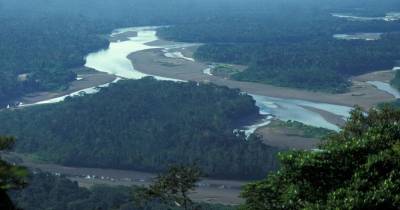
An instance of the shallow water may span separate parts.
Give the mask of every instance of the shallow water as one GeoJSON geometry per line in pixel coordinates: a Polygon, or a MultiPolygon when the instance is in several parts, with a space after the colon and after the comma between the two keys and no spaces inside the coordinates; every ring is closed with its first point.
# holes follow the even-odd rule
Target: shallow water
{"type": "Polygon", "coordinates": [[[273,116],[269,115],[266,115],[264,119],[259,122],[256,123],[252,125],[246,126],[243,127],[243,131],[244,131],[246,136],[248,137],[252,134],[259,128],[266,126],[270,124],[272,119],[273,119],[273,116]]]}
{"type": "MultiPolygon", "coordinates": [[[[148,46],[144,44],[146,43],[158,40],[154,31],[138,31],[138,36],[129,38],[129,40],[117,42],[111,42],[108,49],[97,52],[91,53],[86,57],[86,61],[85,65],[86,67],[95,69],[95,70],[115,75],[119,77],[130,79],[139,79],[148,76],[134,69],[131,61],[127,58],[129,54],[140,51],[150,49],[156,48],[157,47],[148,46]]],[[[123,31],[118,33],[128,32],[128,30],[123,31]]]]}
{"type": "Polygon", "coordinates": [[[286,121],[291,120],[300,122],[310,126],[326,128],[327,129],[338,131],[340,130],[339,126],[333,124],[329,122],[318,113],[306,108],[308,107],[317,109],[321,110],[340,116],[344,119],[347,119],[352,108],[344,106],[323,103],[319,103],[301,100],[289,99],[276,98],[256,95],[252,95],[255,100],[257,105],[260,109],[263,114],[270,114],[281,120],[286,121]]]}
{"type": "Polygon", "coordinates": [[[332,13],[331,15],[335,17],[342,18],[353,21],[372,21],[376,20],[387,21],[395,21],[400,20],[400,13],[398,12],[389,12],[391,13],[387,13],[386,16],[382,17],[369,17],[357,16],[350,14],[332,13]]]}
{"type": "Polygon", "coordinates": [[[171,52],[166,50],[164,54],[164,56],[168,58],[181,59],[193,62],[194,62],[196,61],[192,58],[191,58],[184,56],[182,52],[178,51],[173,51],[171,52]]]}
{"type": "Polygon", "coordinates": [[[400,98],[400,91],[395,88],[389,84],[384,82],[378,81],[369,81],[366,83],[368,83],[374,86],[378,89],[380,90],[388,93],[397,99],[400,98]]]}
{"type": "MultiPolygon", "coordinates": [[[[143,73],[135,69],[133,63],[127,58],[129,54],[149,49],[162,49],[164,53],[173,52],[176,53],[165,55],[178,59],[182,59],[183,54],[178,50],[187,47],[199,44],[181,43],[176,43],[163,46],[150,46],[145,44],[158,40],[156,34],[155,27],[141,27],[139,28],[133,28],[117,29],[110,36],[132,31],[138,32],[137,37],[131,37],[125,41],[116,42],[112,42],[108,49],[92,53],[87,56],[85,66],[103,72],[114,75],[121,78],[130,79],[139,79],[149,75],[143,73]]],[[[351,108],[330,104],[316,103],[308,101],[289,99],[284,99],[253,95],[257,106],[259,106],[262,114],[272,115],[276,118],[283,120],[291,120],[298,121],[311,126],[322,127],[333,130],[339,130],[338,126],[331,123],[326,120],[318,113],[304,107],[310,107],[326,111],[333,114],[346,118],[351,108]]],[[[62,101],[67,97],[80,95],[83,93],[89,94],[98,92],[98,87],[89,88],[61,97],[36,103],[41,104],[56,103],[62,101]]],[[[266,118],[261,122],[244,127],[244,131],[248,134],[253,132],[258,128],[267,125],[270,119],[266,118]]],[[[165,80],[182,81],[177,79],[154,76],[156,79],[165,80]]],[[[206,69],[203,73],[211,73],[206,69]]]]}
{"type": "Polygon", "coordinates": [[[371,41],[375,41],[381,39],[381,37],[382,33],[356,33],[352,34],[337,34],[333,35],[333,38],[337,39],[346,40],[360,40],[371,41]]]}
{"type": "Polygon", "coordinates": [[[212,75],[211,71],[212,70],[210,66],[209,68],[207,68],[203,70],[203,74],[210,75],[208,76],[213,76],[213,73],[212,75]]]}

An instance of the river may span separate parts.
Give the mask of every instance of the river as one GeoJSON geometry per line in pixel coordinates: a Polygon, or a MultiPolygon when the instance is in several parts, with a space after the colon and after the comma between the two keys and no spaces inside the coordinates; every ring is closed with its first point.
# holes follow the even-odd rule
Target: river
{"type": "MultiPolygon", "coordinates": [[[[138,32],[136,37],[130,37],[126,40],[111,43],[108,49],[89,54],[87,58],[86,66],[97,70],[103,72],[116,75],[120,77],[132,79],[138,79],[147,76],[155,76],[153,75],[147,75],[137,70],[127,56],[132,53],[144,50],[158,48],[163,52],[165,57],[188,60],[195,62],[193,58],[183,56],[179,49],[195,45],[187,43],[177,43],[162,45],[145,45],[160,39],[156,35],[155,28],[148,27],[146,28],[136,28],[118,29],[111,35],[132,31],[138,32]]],[[[265,96],[252,95],[260,109],[262,114],[272,115],[278,119],[287,120],[295,120],[311,126],[322,127],[338,131],[339,127],[329,122],[318,113],[306,108],[308,107],[315,108],[324,111],[346,118],[351,108],[332,104],[327,104],[291,99],[273,98],[265,96]]],[[[258,127],[268,124],[269,118],[254,125],[248,125],[246,131],[252,132],[258,127]]],[[[156,76],[157,79],[161,79],[176,80],[173,78],[161,78],[156,76]]]]}
{"type": "MultiPolygon", "coordinates": [[[[127,58],[129,54],[150,49],[159,49],[163,52],[165,57],[188,60],[195,62],[194,58],[185,57],[179,50],[196,44],[187,43],[171,43],[156,45],[148,45],[148,43],[160,40],[156,35],[156,27],[138,27],[136,28],[127,28],[115,30],[111,35],[112,37],[118,35],[129,32],[137,32],[137,36],[132,37],[128,37],[124,40],[119,40],[115,42],[111,42],[108,49],[98,51],[89,54],[86,58],[86,62],[85,66],[99,71],[114,75],[123,79],[139,79],[148,76],[153,76],[159,80],[184,81],[173,78],[160,77],[156,75],[151,75],[145,74],[136,69],[134,63],[127,58]]],[[[260,108],[261,114],[267,115],[265,119],[255,124],[246,126],[244,129],[248,134],[254,132],[257,128],[268,124],[272,117],[277,119],[298,121],[308,125],[325,128],[338,131],[339,127],[325,119],[321,114],[313,109],[327,112],[345,119],[349,116],[350,107],[343,106],[332,104],[318,103],[309,101],[301,100],[278,98],[256,95],[252,95],[256,101],[256,105],[260,108]]],[[[33,105],[44,104],[60,102],[68,96],[73,96],[80,95],[84,93],[88,94],[97,93],[98,87],[94,87],[75,92],[75,93],[49,100],[38,102],[33,105]]],[[[105,84],[103,87],[109,85],[105,84]]]]}
{"type": "Polygon", "coordinates": [[[400,97],[400,91],[395,88],[388,83],[383,82],[379,81],[370,81],[366,82],[374,86],[378,89],[383,91],[393,96],[394,98],[399,99],[400,97]]]}
{"type": "Polygon", "coordinates": [[[385,15],[386,16],[377,17],[373,17],[359,16],[351,14],[337,13],[332,13],[331,15],[338,18],[343,18],[352,21],[387,21],[387,22],[391,21],[395,21],[400,20],[400,13],[398,12],[390,12],[385,15]]]}

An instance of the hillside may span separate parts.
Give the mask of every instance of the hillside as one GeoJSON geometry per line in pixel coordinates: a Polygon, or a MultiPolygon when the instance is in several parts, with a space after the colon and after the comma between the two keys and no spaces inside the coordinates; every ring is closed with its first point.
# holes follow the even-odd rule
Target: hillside
{"type": "Polygon", "coordinates": [[[215,177],[248,179],[260,177],[276,167],[275,157],[277,149],[266,146],[255,136],[246,141],[243,133],[234,133],[235,126],[244,116],[257,118],[259,109],[251,97],[236,90],[218,86],[192,83],[159,82],[151,78],[147,78],[137,81],[123,81],[102,90],[97,94],[67,99],[64,103],[0,112],[0,133],[18,137],[16,148],[18,152],[33,154],[41,159],[71,166],[78,166],[123,169],[131,169],[147,171],[160,171],[175,163],[197,163],[207,175],[215,177]]]}

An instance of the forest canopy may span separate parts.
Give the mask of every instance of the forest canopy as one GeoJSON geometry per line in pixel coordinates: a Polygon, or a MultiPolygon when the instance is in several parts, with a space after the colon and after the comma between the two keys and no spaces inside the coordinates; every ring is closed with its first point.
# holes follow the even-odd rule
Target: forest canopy
{"type": "MultiPolygon", "coordinates": [[[[248,66],[246,70],[232,75],[231,78],[236,80],[257,82],[287,87],[338,93],[345,92],[351,84],[348,79],[353,76],[375,71],[392,69],[400,56],[400,20],[390,21],[350,21],[343,18],[334,17],[331,13],[338,11],[347,13],[358,11],[336,7],[308,7],[301,10],[301,6],[289,6],[284,10],[267,10],[262,14],[255,13],[247,14],[227,14],[223,16],[211,17],[205,20],[200,20],[195,24],[181,24],[158,29],[158,35],[164,39],[180,41],[206,43],[194,53],[196,59],[207,62],[230,63],[248,66]],[[342,40],[332,37],[337,34],[372,33],[383,33],[379,40],[372,41],[360,40],[342,40]]],[[[371,16],[378,15],[369,10],[363,10],[362,16],[371,16]]],[[[386,8],[386,12],[391,12],[394,8],[390,10],[386,8]]],[[[379,16],[385,16],[384,12],[379,16]]]]}
{"type": "Polygon", "coordinates": [[[0,133],[17,137],[16,151],[36,155],[42,159],[65,165],[75,166],[126,169],[149,171],[162,171],[171,164],[186,164],[197,163],[205,174],[215,177],[249,179],[262,177],[268,172],[276,168],[275,156],[278,150],[263,144],[257,136],[246,139],[243,133],[234,132],[242,118],[258,118],[259,109],[252,98],[236,89],[231,89],[210,84],[163,82],[149,77],[138,81],[122,81],[102,90],[97,94],[71,98],[62,103],[0,112],[0,133]]]}
{"type": "Polygon", "coordinates": [[[242,194],[246,201],[241,210],[262,210],[307,209],[311,210],[334,209],[391,209],[396,210],[400,205],[400,129],[399,125],[400,117],[400,110],[385,106],[380,109],[373,109],[366,113],[358,109],[353,111],[349,120],[340,133],[332,135],[315,151],[291,151],[280,154],[281,167],[276,173],[272,173],[263,180],[249,185],[244,190],[242,194]]]}

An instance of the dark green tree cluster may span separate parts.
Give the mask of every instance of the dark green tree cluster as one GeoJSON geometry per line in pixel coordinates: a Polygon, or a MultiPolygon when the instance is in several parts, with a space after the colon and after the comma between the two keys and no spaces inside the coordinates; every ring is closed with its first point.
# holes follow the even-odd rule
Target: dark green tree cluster
{"type": "MultiPolygon", "coordinates": [[[[27,181],[28,174],[27,170],[23,167],[17,166],[0,159],[0,209],[5,210],[14,210],[16,209],[14,205],[8,196],[7,191],[19,189],[23,188],[26,185],[27,181]]],[[[0,152],[4,152],[11,149],[14,145],[16,139],[9,137],[0,137],[0,152]]]]}
{"type": "Polygon", "coordinates": [[[131,169],[149,171],[160,171],[165,169],[171,164],[184,164],[197,163],[206,174],[216,177],[249,179],[262,177],[269,171],[276,167],[275,156],[277,149],[264,145],[257,136],[246,140],[243,133],[233,132],[239,122],[245,117],[258,117],[259,110],[251,96],[242,93],[237,89],[231,89],[210,84],[162,82],[149,77],[144,79],[135,81],[122,81],[107,88],[102,89],[100,93],[81,97],[69,98],[63,103],[0,112],[0,132],[16,136],[19,140],[16,146],[17,152],[36,154],[43,159],[66,165],[108,168],[131,169]]]}
{"type": "Polygon", "coordinates": [[[249,185],[244,189],[242,196],[246,199],[246,203],[242,206],[242,210],[293,209],[392,209],[399,209],[400,205],[400,111],[387,106],[381,109],[372,109],[367,114],[358,109],[353,111],[349,120],[341,132],[330,137],[318,150],[310,151],[293,151],[280,154],[281,168],[275,173],[270,174],[266,179],[249,185]]]}
{"type": "Polygon", "coordinates": [[[101,33],[108,33],[112,30],[112,26],[102,25],[102,23],[94,23],[83,18],[51,17],[36,18],[4,17],[0,16],[0,22],[2,26],[0,33],[0,75],[0,104],[4,104],[17,97],[29,92],[36,91],[53,90],[67,87],[69,82],[75,80],[76,74],[72,69],[84,66],[84,57],[89,53],[108,46],[108,41],[98,35],[101,33]]]}

